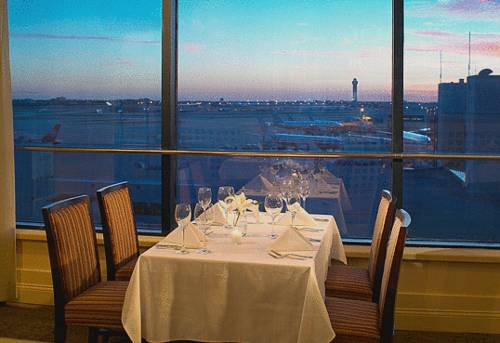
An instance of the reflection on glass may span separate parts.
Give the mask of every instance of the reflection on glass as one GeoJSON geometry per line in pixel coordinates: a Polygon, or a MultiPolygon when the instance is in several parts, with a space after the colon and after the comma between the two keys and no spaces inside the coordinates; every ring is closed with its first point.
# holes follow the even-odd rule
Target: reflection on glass
{"type": "MultiPolygon", "coordinates": [[[[216,190],[220,184],[232,185],[236,191],[243,191],[247,197],[259,201],[262,205],[267,194],[280,191],[273,181],[276,176],[277,182],[289,174],[291,169],[300,171],[301,175],[308,175],[309,185],[309,191],[307,203],[307,211],[312,214],[325,214],[335,216],[336,221],[343,238],[371,238],[374,218],[381,190],[386,188],[390,189],[391,171],[391,166],[390,162],[382,160],[319,159],[289,158],[278,159],[274,158],[214,157],[183,156],[178,158],[177,179],[177,202],[196,202],[198,185],[206,185],[216,190]]],[[[297,193],[300,188],[300,183],[295,190],[297,193]]],[[[265,211],[263,204],[260,210],[265,211]]]]}
{"type": "Polygon", "coordinates": [[[447,167],[451,162],[439,160],[434,168],[429,168],[424,165],[435,163],[431,161],[420,162],[416,161],[408,161],[412,165],[423,165],[418,168],[406,168],[404,174],[404,206],[412,216],[412,223],[409,238],[419,240],[432,240],[458,242],[469,242],[500,243],[500,232],[498,228],[498,214],[500,210],[500,162],[467,160],[460,163],[470,172],[461,172],[447,167]]]}
{"type": "Polygon", "coordinates": [[[41,222],[41,208],[53,202],[74,196],[85,194],[89,195],[91,199],[93,217],[97,226],[100,222],[99,211],[97,204],[96,191],[100,188],[120,181],[128,181],[134,208],[137,225],[140,229],[161,230],[161,158],[157,156],[147,155],[72,153],[59,153],[16,151],[15,156],[16,170],[16,217],[18,222],[41,222]]]}

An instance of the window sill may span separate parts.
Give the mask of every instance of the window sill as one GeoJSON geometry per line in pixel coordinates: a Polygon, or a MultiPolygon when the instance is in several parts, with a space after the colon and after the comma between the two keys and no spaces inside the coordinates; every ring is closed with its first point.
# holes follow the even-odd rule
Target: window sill
{"type": "MultiPolygon", "coordinates": [[[[500,250],[476,248],[445,248],[423,247],[405,247],[404,258],[405,261],[418,261],[441,262],[474,263],[500,263],[500,250]]],[[[345,247],[347,256],[350,258],[368,259],[370,247],[368,246],[354,245],[346,245],[345,247]]]]}
{"type": "MultiPolygon", "coordinates": [[[[404,261],[421,261],[440,262],[475,263],[500,263],[500,250],[473,248],[443,248],[421,247],[405,247],[404,261]]],[[[17,240],[28,241],[46,241],[46,236],[44,231],[40,230],[18,229],[16,233],[17,240]]],[[[346,244],[345,246],[347,257],[352,258],[367,259],[369,256],[369,246],[363,245],[352,245],[346,244]]],[[[162,236],[148,236],[140,235],[139,242],[141,248],[148,248],[161,240],[162,236]]],[[[103,241],[102,234],[98,232],[97,237],[98,244],[102,245],[103,241]]]]}

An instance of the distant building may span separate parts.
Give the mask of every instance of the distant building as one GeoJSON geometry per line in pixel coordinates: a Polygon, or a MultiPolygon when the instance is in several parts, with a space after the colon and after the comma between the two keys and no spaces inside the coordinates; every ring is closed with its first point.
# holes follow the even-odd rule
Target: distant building
{"type": "MultiPolygon", "coordinates": [[[[439,106],[437,124],[437,153],[494,154],[500,152],[500,75],[493,75],[491,70],[485,69],[477,75],[469,76],[466,83],[462,78],[458,83],[443,83],[439,85],[439,106]]],[[[463,181],[471,193],[494,193],[500,191],[500,173],[494,171],[498,163],[486,161],[471,160],[465,162],[451,161],[442,161],[441,164],[451,169],[457,169],[464,172],[465,177],[463,181]]]]}
{"type": "Polygon", "coordinates": [[[465,153],[465,124],[466,98],[467,94],[464,79],[460,79],[458,83],[443,83],[439,84],[438,103],[437,130],[437,153],[465,153]]]}
{"type": "Polygon", "coordinates": [[[355,77],[352,82],[353,90],[353,94],[352,99],[353,103],[357,103],[358,101],[358,83],[359,83],[355,77]]]}
{"type": "MultiPolygon", "coordinates": [[[[465,123],[466,128],[465,153],[491,154],[498,154],[500,151],[500,75],[492,75],[491,69],[484,69],[478,75],[467,77],[467,92],[466,115],[465,123]]],[[[473,160],[466,162],[467,185],[469,189],[475,193],[487,193],[494,194],[500,192],[500,181],[499,162],[473,160]]]]}

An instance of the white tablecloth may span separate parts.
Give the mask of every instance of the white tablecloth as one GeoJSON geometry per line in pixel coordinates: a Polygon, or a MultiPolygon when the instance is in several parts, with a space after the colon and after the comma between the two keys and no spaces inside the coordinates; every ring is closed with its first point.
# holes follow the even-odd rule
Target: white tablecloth
{"type": "MultiPolygon", "coordinates": [[[[268,255],[267,250],[272,242],[266,235],[270,232],[269,224],[248,224],[248,235],[240,246],[230,242],[227,229],[218,228],[210,236],[207,247],[213,252],[206,255],[198,254],[196,250],[187,255],[178,255],[172,250],[151,248],[140,257],[129,284],[122,313],[122,320],[125,330],[133,341],[139,343],[142,337],[151,342],[161,342],[175,340],[185,340],[256,343],[269,342],[329,342],[335,337],[324,303],[324,284],[331,256],[345,263],[346,257],[335,220],[330,216],[315,216],[329,221],[318,222],[318,227],[325,229],[320,232],[303,232],[306,237],[321,238],[321,243],[315,243],[314,259],[300,260],[287,258],[276,259],[268,255]]],[[[282,226],[276,226],[278,234],[288,228],[282,226]]]]}

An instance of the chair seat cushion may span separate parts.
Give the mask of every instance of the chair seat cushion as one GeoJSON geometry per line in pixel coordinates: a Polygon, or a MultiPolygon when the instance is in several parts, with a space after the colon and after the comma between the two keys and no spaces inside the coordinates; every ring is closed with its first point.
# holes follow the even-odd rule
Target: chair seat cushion
{"type": "Polygon", "coordinates": [[[326,295],[332,297],[352,299],[368,301],[372,301],[373,294],[369,277],[368,270],[345,265],[332,265],[329,269],[326,282],[325,281],[326,295]]]}
{"type": "Polygon", "coordinates": [[[107,282],[102,282],[88,289],[76,297],[65,305],[65,320],[67,325],[71,325],[91,327],[117,329],[122,329],[122,324],[121,319],[122,309],[126,291],[128,286],[128,282],[120,281],[111,281],[107,282]]]}
{"type": "Polygon", "coordinates": [[[115,280],[118,281],[129,281],[133,272],[138,259],[136,257],[115,271],[115,280]]]}
{"type": "Polygon", "coordinates": [[[334,298],[327,297],[325,302],[332,326],[336,336],[332,343],[374,343],[380,341],[379,314],[378,305],[371,302],[338,298],[334,298]]]}

